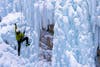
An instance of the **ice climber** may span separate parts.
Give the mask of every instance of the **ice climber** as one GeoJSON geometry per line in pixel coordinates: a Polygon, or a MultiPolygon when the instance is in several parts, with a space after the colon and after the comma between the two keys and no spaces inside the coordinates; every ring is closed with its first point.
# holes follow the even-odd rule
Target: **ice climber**
{"type": "Polygon", "coordinates": [[[21,43],[25,41],[26,39],[26,46],[27,46],[31,45],[28,43],[28,37],[27,37],[23,34],[25,34],[25,30],[23,33],[18,30],[17,27],[16,22],[15,24],[15,30],[16,38],[18,45],[18,56],[20,56],[21,43]]]}

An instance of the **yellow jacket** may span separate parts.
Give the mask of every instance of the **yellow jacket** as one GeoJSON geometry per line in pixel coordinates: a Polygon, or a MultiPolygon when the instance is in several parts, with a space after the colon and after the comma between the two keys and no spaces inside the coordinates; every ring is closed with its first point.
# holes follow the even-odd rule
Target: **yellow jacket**
{"type": "Polygon", "coordinates": [[[24,34],[20,32],[18,33],[17,31],[16,34],[17,32],[16,36],[16,40],[19,41],[24,37],[24,34]]]}
{"type": "Polygon", "coordinates": [[[24,37],[24,33],[18,32],[16,30],[17,30],[17,26],[15,25],[15,32],[16,36],[16,40],[19,41],[24,37]]]}

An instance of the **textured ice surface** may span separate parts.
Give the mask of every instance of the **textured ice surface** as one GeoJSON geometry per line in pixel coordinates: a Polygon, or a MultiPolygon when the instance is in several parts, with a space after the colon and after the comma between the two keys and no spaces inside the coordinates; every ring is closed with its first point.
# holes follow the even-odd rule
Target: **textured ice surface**
{"type": "Polygon", "coordinates": [[[95,59],[97,44],[94,44],[95,41],[93,41],[93,27],[95,22],[96,24],[95,19],[95,14],[96,16],[95,11],[96,7],[95,6],[96,1],[94,0],[90,1],[82,0],[65,0],[63,1],[59,0],[61,1],[56,1],[55,7],[58,8],[55,11],[55,22],[56,20],[54,31],[55,31],[54,36],[54,40],[53,44],[54,42],[53,53],[53,60],[52,58],[53,62],[52,63],[53,67],[83,67],[95,67],[95,59]],[[92,5],[92,10],[91,8],[92,5]],[[67,54],[66,52],[67,50],[67,54]]]}

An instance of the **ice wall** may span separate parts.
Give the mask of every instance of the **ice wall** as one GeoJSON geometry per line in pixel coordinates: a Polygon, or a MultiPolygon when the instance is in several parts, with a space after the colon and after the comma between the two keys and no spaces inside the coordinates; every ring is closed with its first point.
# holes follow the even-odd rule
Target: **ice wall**
{"type": "Polygon", "coordinates": [[[58,0],[57,2],[56,0],[55,9],[56,9],[55,12],[55,21],[56,21],[54,29],[54,39],[53,43],[54,43],[53,51],[52,66],[55,67],[95,67],[95,58],[97,46],[97,44],[95,44],[95,40],[93,40],[94,38],[93,30],[95,25],[94,23],[96,23],[95,19],[96,15],[95,13],[97,12],[95,12],[96,6],[96,1],[94,0],[65,0],[61,1],[63,0],[58,0]]]}
{"type": "MultiPolygon", "coordinates": [[[[33,20],[37,20],[34,18],[35,9],[34,11],[35,7],[34,9],[34,0],[27,0],[29,1],[25,0],[4,0],[2,1],[0,0],[0,8],[3,8],[1,9],[0,10],[1,11],[0,14],[3,19],[1,23],[0,24],[0,29],[3,29],[3,27],[6,32],[5,28],[6,29],[7,27],[7,31],[6,33],[2,33],[1,36],[1,38],[2,36],[4,40],[5,38],[10,45],[11,45],[12,42],[14,46],[15,44],[17,47],[17,43],[15,39],[14,28],[14,23],[17,23],[18,27],[23,33],[24,29],[26,31],[25,34],[25,35],[29,37],[29,41],[31,45],[28,47],[22,46],[21,53],[21,57],[26,58],[27,58],[31,61],[30,62],[38,61],[38,49],[37,49],[39,44],[39,40],[38,40],[39,38],[34,36],[37,34],[38,37],[38,32],[36,31],[40,29],[38,27],[40,26],[37,26],[38,22],[34,23],[36,22],[33,20]],[[16,15],[16,13],[20,13],[20,16],[17,18],[12,18],[16,16],[15,13],[16,15]],[[5,20],[4,17],[7,17],[5,20]],[[10,8],[7,8],[8,7],[10,8]]],[[[2,31],[0,31],[0,32],[4,32],[2,31]]],[[[24,42],[23,45],[25,44],[24,42]]]]}

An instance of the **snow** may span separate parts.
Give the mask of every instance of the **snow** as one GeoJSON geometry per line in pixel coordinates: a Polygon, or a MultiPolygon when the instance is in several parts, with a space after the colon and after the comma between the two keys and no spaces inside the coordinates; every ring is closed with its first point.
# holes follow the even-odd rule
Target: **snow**
{"type": "MultiPolygon", "coordinates": [[[[5,23],[6,24],[10,23],[10,25],[12,21],[17,21],[16,20],[17,18],[21,18],[22,14],[20,12],[16,13],[12,13],[8,14],[5,18],[4,16],[1,23],[5,23]]],[[[13,23],[14,23],[15,22],[13,22],[13,23]]]]}
{"type": "Polygon", "coordinates": [[[67,51],[65,52],[66,56],[71,60],[69,60],[70,64],[70,67],[90,67],[87,65],[83,65],[79,64],[75,58],[74,59],[73,52],[69,51],[71,52],[67,51]]]}
{"type": "MultiPolygon", "coordinates": [[[[39,62],[35,62],[33,63],[33,62],[31,63],[32,58],[29,60],[29,59],[26,59],[22,57],[19,57],[17,56],[17,51],[13,49],[13,50],[12,49],[10,46],[4,43],[0,44],[0,46],[2,49],[0,49],[0,67],[4,66],[3,67],[29,67],[30,66],[30,67],[33,67],[34,66],[34,67],[39,67],[42,66],[42,67],[47,67],[47,66],[50,67],[50,63],[49,62],[48,63],[46,61],[39,61],[39,62]],[[11,53],[10,50],[13,51],[14,53],[11,53]],[[10,49],[10,50],[7,49],[10,49]],[[15,53],[15,54],[14,54],[15,53]]],[[[32,57],[33,57],[33,56],[32,57]]]]}
{"type": "Polygon", "coordinates": [[[23,67],[25,63],[25,59],[24,61],[23,58],[21,58],[16,55],[17,53],[17,51],[16,51],[8,45],[4,43],[1,43],[0,46],[1,47],[0,52],[0,66],[7,67],[5,66],[10,67],[14,67],[12,66],[16,67],[20,66],[21,67],[22,66],[23,67]],[[11,51],[10,50],[14,52],[13,54],[9,52],[11,51]],[[21,61],[21,62],[20,63],[20,61],[21,61]]]}

